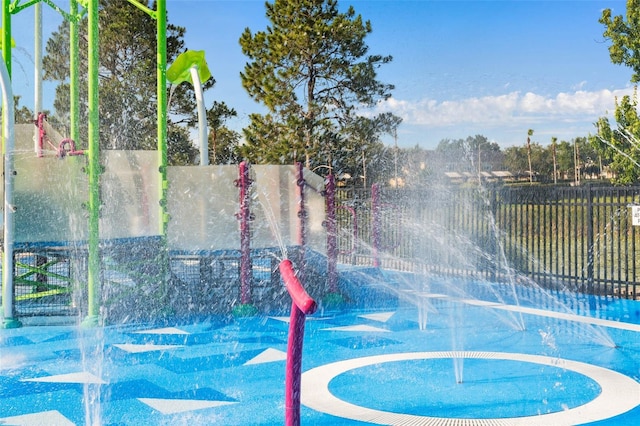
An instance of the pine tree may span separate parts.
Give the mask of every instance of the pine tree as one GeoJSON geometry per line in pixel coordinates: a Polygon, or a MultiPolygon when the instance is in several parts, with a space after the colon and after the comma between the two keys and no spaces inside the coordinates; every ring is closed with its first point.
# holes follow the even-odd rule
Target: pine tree
{"type": "MultiPolygon", "coordinates": [[[[241,74],[242,84],[252,98],[268,107],[268,114],[254,114],[250,116],[251,123],[245,130],[246,145],[242,147],[244,155],[254,162],[270,162],[287,163],[304,160],[308,167],[331,164],[338,167],[345,158],[353,155],[342,149],[352,141],[348,140],[357,125],[357,109],[362,106],[370,106],[389,97],[394,86],[377,81],[377,67],[392,61],[391,56],[369,55],[365,38],[372,30],[370,22],[366,21],[351,7],[344,13],[339,12],[337,0],[276,0],[266,4],[266,15],[270,22],[266,30],[254,33],[247,27],[240,39],[242,50],[249,60],[241,74]]],[[[377,137],[385,130],[381,127],[369,135],[375,139],[358,142],[363,146],[377,141],[377,137]]],[[[380,124],[380,120],[372,119],[371,123],[380,124]]]]}
{"type": "Polygon", "coordinates": [[[213,105],[207,112],[207,121],[210,128],[209,137],[209,164],[231,164],[240,162],[239,146],[240,142],[240,134],[226,127],[225,122],[230,118],[238,116],[236,110],[228,107],[224,102],[214,101],[213,105]]]}

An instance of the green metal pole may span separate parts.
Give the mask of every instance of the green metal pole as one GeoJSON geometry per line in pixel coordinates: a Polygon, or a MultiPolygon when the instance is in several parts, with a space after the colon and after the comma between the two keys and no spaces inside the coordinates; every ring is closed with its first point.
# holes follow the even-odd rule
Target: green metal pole
{"type": "Polygon", "coordinates": [[[167,167],[168,163],[167,154],[167,83],[166,72],[167,68],[166,35],[166,0],[158,0],[156,13],[157,29],[157,113],[157,128],[159,167],[161,177],[160,192],[159,196],[160,204],[160,233],[164,240],[166,238],[168,225],[167,200],[167,191],[168,187],[167,174],[167,167]]]}
{"type": "Polygon", "coordinates": [[[79,139],[79,95],[78,78],[79,73],[78,69],[79,57],[78,38],[79,30],[78,5],[77,0],[70,0],[70,15],[76,19],[69,19],[70,31],[70,118],[70,138],[77,143],[79,139]]]}
{"type": "Polygon", "coordinates": [[[10,77],[12,72],[11,45],[11,11],[10,7],[11,5],[11,0],[2,0],[2,51],[3,59],[5,63],[7,71],[10,77]]]}
{"type": "Polygon", "coordinates": [[[98,73],[99,69],[98,28],[98,0],[88,0],[88,42],[89,46],[88,67],[88,105],[89,109],[88,126],[88,152],[89,194],[88,207],[89,211],[88,236],[88,306],[87,318],[83,321],[83,325],[90,326],[99,325],[99,305],[98,294],[100,283],[99,223],[100,196],[99,192],[100,180],[99,124],[98,73]]]}
{"type": "MultiPolygon", "coordinates": [[[[43,112],[42,103],[42,4],[39,2],[34,5],[34,113],[34,117],[36,120],[39,113],[43,112]]],[[[35,151],[40,155],[40,151],[36,143],[36,147],[35,151]]]]}

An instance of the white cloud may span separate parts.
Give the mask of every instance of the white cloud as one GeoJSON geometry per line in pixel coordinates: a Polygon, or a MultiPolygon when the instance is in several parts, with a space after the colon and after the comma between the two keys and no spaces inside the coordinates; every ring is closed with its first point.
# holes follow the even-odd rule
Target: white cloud
{"type": "Polygon", "coordinates": [[[581,90],[586,86],[587,82],[586,80],[583,80],[572,87],[572,89],[578,91],[576,90],[581,90]]]}
{"type": "Polygon", "coordinates": [[[515,91],[503,95],[493,96],[475,97],[458,100],[437,101],[432,99],[424,99],[417,101],[409,101],[392,98],[378,104],[376,112],[391,112],[403,118],[403,123],[428,128],[454,127],[459,125],[480,124],[493,127],[525,122],[534,123],[553,121],[573,122],[578,121],[594,121],[612,111],[615,105],[615,99],[632,93],[632,87],[618,90],[583,91],[561,92],[554,96],[549,96],[528,92],[523,94],[515,91]]]}

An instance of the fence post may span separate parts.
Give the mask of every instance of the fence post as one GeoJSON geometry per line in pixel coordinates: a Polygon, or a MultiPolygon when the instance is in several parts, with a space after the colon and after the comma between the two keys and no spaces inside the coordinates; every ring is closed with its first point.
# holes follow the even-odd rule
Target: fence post
{"type": "Polygon", "coordinates": [[[381,231],[380,228],[380,202],[379,185],[374,183],[371,187],[372,223],[372,247],[373,267],[380,267],[380,260],[379,256],[381,231]]]}
{"type": "Polygon", "coordinates": [[[251,276],[252,268],[250,252],[250,221],[251,217],[250,208],[250,198],[249,187],[251,183],[249,176],[249,163],[242,161],[239,166],[239,178],[237,182],[239,189],[239,195],[240,211],[238,215],[240,222],[240,268],[241,304],[246,305],[251,303],[251,276]]]}
{"type": "Polygon", "coordinates": [[[495,261],[490,269],[490,280],[494,282],[496,281],[501,261],[502,263],[502,251],[501,235],[498,230],[500,226],[498,214],[499,192],[494,186],[489,192],[489,207],[491,216],[493,223],[489,230],[490,235],[493,239],[495,245],[494,249],[495,257],[495,261]]]}
{"type": "Polygon", "coordinates": [[[587,193],[587,210],[586,214],[587,228],[586,230],[587,236],[587,293],[593,294],[594,286],[594,238],[593,215],[593,192],[590,184],[586,186],[587,193]]]}
{"type": "Polygon", "coordinates": [[[337,248],[336,216],[335,193],[335,178],[332,173],[327,176],[326,189],[326,212],[327,218],[326,222],[327,240],[327,272],[329,287],[329,291],[334,293],[338,291],[337,280],[337,257],[338,253],[337,248]]]}

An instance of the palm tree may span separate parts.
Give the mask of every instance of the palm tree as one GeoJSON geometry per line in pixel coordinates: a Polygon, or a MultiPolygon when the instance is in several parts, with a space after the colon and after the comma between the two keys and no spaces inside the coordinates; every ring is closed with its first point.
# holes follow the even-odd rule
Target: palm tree
{"type": "Polygon", "coordinates": [[[553,167],[553,174],[554,184],[557,184],[557,170],[556,149],[556,145],[557,139],[556,137],[552,137],[552,147],[553,167]]]}
{"type": "Polygon", "coordinates": [[[530,183],[533,183],[533,173],[532,168],[531,153],[530,138],[533,134],[534,131],[531,129],[528,130],[527,145],[528,164],[529,166],[529,177],[530,183]]]}

